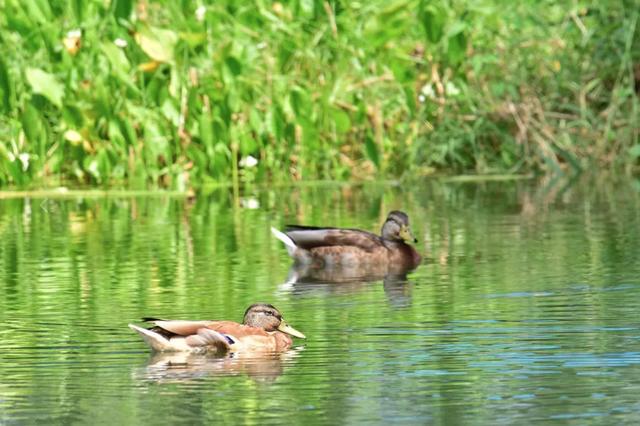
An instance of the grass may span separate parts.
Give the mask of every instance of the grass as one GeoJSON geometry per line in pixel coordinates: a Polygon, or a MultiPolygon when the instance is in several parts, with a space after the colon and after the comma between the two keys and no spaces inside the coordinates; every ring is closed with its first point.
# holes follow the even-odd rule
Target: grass
{"type": "Polygon", "coordinates": [[[164,187],[181,191],[193,186],[233,182],[234,187],[256,183],[316,180],[393,179],[439,173],[459,174],[568,173],[603,167],[634,171],[640,157],[638,88],[640,84],[640,34],[636,1],[525,1],[511,4],[496,0],[432,2],[416,0],[353,2],[300,0],[276,2],[256,1],[179,2],[111,0],[0,0],[0,95],[0,185],[123,185],[133,188],[164,187]]]}

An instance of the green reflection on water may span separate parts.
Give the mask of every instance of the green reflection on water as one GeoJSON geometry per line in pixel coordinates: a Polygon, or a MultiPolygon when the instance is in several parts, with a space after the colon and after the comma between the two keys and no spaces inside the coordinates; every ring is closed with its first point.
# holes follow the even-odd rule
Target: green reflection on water
{"type": "Polygon", "coordinates": [[[192,200],[170,196],[33,198],[0,200],[0,335],[3,355],[0,359],[0,421],[15,422],[152,424],[184,422],[271,423],[285,421],[327,423],[398,422],[419,423],[504,422],[563,419],[580,423],[587,419],[632,422],[640,417],[640,321],[637,314],[640,307],[640,198],[632,186],[590,184],[565,187],[523,182],[424,182],[409,191],[393,186],[313,186],[256,191],[235,202],[229,190],[218,190],[192,200]],[[389,210],[400,208],[408,212],[426,262],[408,276],[376,277],[367,282],[351,278],[341,283],[327,283],[328,276],[292,278],[286,251],[268,230],[286,223],[356,227],[377,231],[389,210]],[[141,317],[240,319],[246,307],[257,300],[274,303],[291,323],[309,337],[288,354],[268,359],[155,358],[125,324],[141,317]]]}

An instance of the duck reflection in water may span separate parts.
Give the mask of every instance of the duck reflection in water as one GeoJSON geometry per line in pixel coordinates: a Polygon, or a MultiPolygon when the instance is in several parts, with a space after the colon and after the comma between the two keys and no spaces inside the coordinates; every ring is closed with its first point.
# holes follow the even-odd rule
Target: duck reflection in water
{"type": "Polygon", "coordinates": [[[211,377],[246,376],[255,382],[271,384],[283,374],[286,369],[294,364],[298,355],[304,348],[297,347],[288,351],[257,354],[237,353],[231,354],[223,358],[209,354],[198,354],[187,352],[157,352],[153,354],[144,368],[135,371],[135,379],[166,383],[185,382],[211,377]]]}
{"type": "Polygon", "coordinates": [[[412,285],[407,277],[407,273],[413,270],[399,267],[389,268],[385,265],[367,265],[337,266],[317,268],[312,265],[296,263],[290,267],[287,280],[279,286],[279,290],[297,295],[321,292],[343,294],[348,294],[366,290],[372,283],[382,281],[385,294],[390,304],[398,308],[406,307],[411,305],[411,293],[412,285]]]}

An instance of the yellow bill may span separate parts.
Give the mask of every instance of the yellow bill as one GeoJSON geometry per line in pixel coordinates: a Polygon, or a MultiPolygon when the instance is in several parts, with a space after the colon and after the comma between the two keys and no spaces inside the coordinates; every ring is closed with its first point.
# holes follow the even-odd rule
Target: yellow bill
{"type": "Polygon", "coordinates": [[[302,333],[290,326],[289,326],[283,319],[278,327],[279,332],[280,331],[299,338],[306,339],[306,336],[302,333]]]}
{"type": "Polygon", "coordinates": [[[412,233],[409,227],[405,225],[403,225],[400,230],[400,237],[405,241],[411,241],[415,243],[419,242],[418,241],[412,233]]]}

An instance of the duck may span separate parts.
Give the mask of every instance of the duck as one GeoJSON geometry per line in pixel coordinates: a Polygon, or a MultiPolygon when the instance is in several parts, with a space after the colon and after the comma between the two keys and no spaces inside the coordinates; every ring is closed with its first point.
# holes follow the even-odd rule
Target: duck
{"type": "Polygon", "coordinates": [[[152,350],[156,352],[188,352],[201,354],[205,353],[223,355],[230,353],[255,352],[278,352],[285,351],[291,347],[293,343],[291,336],[306,339],[305,335],[286,323],[281,314],[273,305],[266,303],[254,303],[246,309],[242,323],[222,320],[168,320],[146,317],[141,320],[154,325],[148,329],[134,324],[129,324],[130,328],[138,333],[152,350]]]}
{"type": "Polygon", "coordinates": [[[414,243],[418,241],[411,232],[408,215],[402,211],[394,210],[389,213],[382,227],[380,236],[364,230],[343,228],[287,225],[284,232],[272,227],[271,231],[275,237],[284,243],[290,256],[299,264],[310,265],[317,268],[330,267],[339,267],[359,265],[398,270],[406,270],[415,268],[419,265],[422,259],[420,255],[410,243],[414,243]]]}

